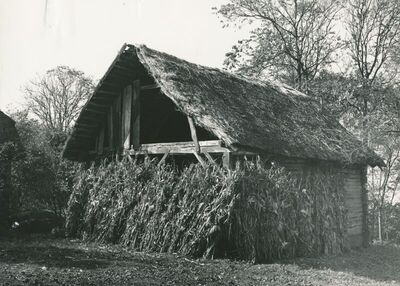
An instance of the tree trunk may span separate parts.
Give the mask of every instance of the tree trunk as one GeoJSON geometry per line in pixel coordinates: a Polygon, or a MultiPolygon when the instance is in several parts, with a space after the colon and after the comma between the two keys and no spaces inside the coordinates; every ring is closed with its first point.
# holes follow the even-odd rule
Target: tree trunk
{"type": "Polygon", "coordinates": [[[382,242],[382,215],[381,208],[379,208],[378,211],[378,238],[379,242],[382,242]]]}

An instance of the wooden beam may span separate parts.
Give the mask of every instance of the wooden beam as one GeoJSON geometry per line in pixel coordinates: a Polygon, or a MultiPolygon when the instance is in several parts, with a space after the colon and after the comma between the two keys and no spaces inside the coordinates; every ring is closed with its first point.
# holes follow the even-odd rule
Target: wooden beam
{"type": "Polygon", "coordinates": [[[96,152],[97,154],[98,152],[99,141],[99,137],[98,134],[95,138],[95,144],[94,149],[96,152]]]}
{"type": "Polygon", "coordinates": [[[368,193],[367,182],[368,184],[367,175],[367,167],[364,167],[359,170],[360,173],[361,189],[362,219],[362,244],[364,247],[368,247],[369,243],[369,239],[368,218],[368,193]]]}
{"type": "MultiPolygon", "coordinates": [[[[186,141],[182,142],[176,142],[156,143],[150,143],[140,145],[143,146],[147,148],[160,147],[173,147],[175,146],[194,147],[194,142],[192,141],[186,141]]],[[[213,147],[217,146],[218,147],[222,147],[221,141],[219,140],[206,140],[204,141],[199,141],[199,144],[201,148],[206,147],[213,147]]]]}
{"type": "Polygon", "coordinates": [[[90,129],[95,128],[99,125],[97,124],[90,124],[82,123],[78,123],[75,128],[78,127],[78,128],[81,127],[90,129]]]}
{"type": "Polygon", "coordinates": [[[113,119],[114,121],[113,107],[111,106],[109,110],[107,121],[108,127],[108,137],[107,139],[109,143],[108,144],[112,150],[113,146],[114,148],[114,124],[113,119]]]}
{"type": "Polygon", "coordinates": [[[101,115],[105,114],[105,111],[101,111],[90,108],[86,108],[85,111],[88,112],[98,114],[103,114],[101,115]]]}
{"type": "Polygon", "coordinates": [[[125,149],[129,149],[131,144],[131,124],[132,118],[131,120],[132,114],[132,85],[128,85],[124,90],[123,92],[122,105],[122,133],[121,131],[122,138],[121,138],[124,150],[125,149]]]}
{"type": "Polygon", "coordinates": [[[107,86],[119,88],[121,88],[121,84],[119,83],[114,83],[106,81],[105,80],[102,84],[102,86],[106,85],[107,86]]]}
{"type": "Polygon", "coordinates": [[[120,141],[121,135],[121,121],[122,123],[121,116],[121,99],[122,95],[121,95],[117,97],[113,105],[114,110],[113,114],[114,116],[113,120],[114,126],[113,131],[114,129],[114,143],[113,145],[118,151],[121,146],[121,139],[120,141]]]}
{"type": "Polygon", "coordinates": [[[232,164],[231,160],[231,156],[230,152],[224,152],[222,156],[222,158],[223,166],[228,169],[231,169],[232,164]]]}
{"type": "Polygon", "coordinates": [[[241,155],[245,156],[246,155],[253,156],[260,155],[260,153],[253,152],[249,151],[240,150],[231,152],[233,155],[241,155]]]}
{"type": "Polygon", "coordinates": [[[122,78],[127,79],[130,81],[132,81],[138,78],[139,76],[139,74],[138,73],[122,71],[120,70],[114,70],[110,76],[113,77],[118,77],[122,78]]]}
{"type": "Polygon", "coordinates": [[[163,163],[164,165],[165,161],[169,154],[169,152],[168,152],[166,153],[165,153],[157,165],[158,165],[159,168],[163,163]]]}
{"type": "Polygon", "coordinates": [[[123,66],[120,64],[116,64],[114,67],[119,70],[125,71],[123,72],[133,73],[134,70],[125,66],[123,66]]]}
{"type": "Polygon", "coordinates": [[[83,138],[91,138],[95,137],[93,135],[84,133],[85,134],[73,135],[72,138],[80,139],[83,138]]]}
{"type": "Polygon", "coordinates": [[[109,81],[116,84],[122,84],[133,80],[135,78],[132,76],[126,75],[114,74],[110,74],[107,79],[109,81]]]}
{"type": "Polygon", "coordinates": [[[207,152],[203,152],[203,153],[206,157],[210,163],[210,164],[214,165],[218,165],[217,164],[210,154],[207,152]]]}
{"type": "Polygon", "coordinates": [[[98,138],[98,146],[97,150],[99,155],[103,154],[104,143],[104,139],[105,131],[104,126],[100,131],[98,138]]]}
{"type": "Polygon", "coordinates": [[[195,151],[196,153],[200,153],[200,145],[199,145],[196,131],[194,123],[192,118],[188,116],[187,115],[188,122],[190,127],[191,135],[193,141],[195,145],[195,151]]]}
{"type": "Polygon", "coordinates": [[[208,167],[207,166],[206,162],[201,158],[200,154],[194,151],[193,153],[194,155],[202,166],[204,168],[208,167]]]}
{"type": "Polygon", "coordinates": [[[132,145],[134,149],[138,149],[140,146],[140,131],[141,133],[140,126],[141,117],[140,96],[140,92],[141,88],[139,79],[133,82],[133,91],[132,89],[133,95],[132,103],[133,105],[132,128],[132,145]]]}
{"type": "Polygon", "coordinates": [[[110,91],[100,90],[95,94],[99,94],[113,96],[117,96],[120,94],[116,91],[110,91]]]}
{"type": "Polygon", "coordinates": [[[103,109],[108,107],[110,105],[106,103],[100,104],[102,103],[90,102],[88,105],[88,107],[93,107],[91,106],[96,107],[103,109]]]}
{"type": "MultiPolygon", "coordinates": [[[[85,112],[83,114],[82,112],[79,119],[79,123],[83,121],[89,121],[98,123],[98,118],[92,115],[94,114],[90,113],[90,114],[85,112]]],[[[84,109],[85,111],[87,110],[85,109],[84,109]]]]}
{"type": "Polygon", "coordinates": [[[91,128],[78,125],[79,126],[75,126],[74,128],[77,132],[81,131],[86,132],[94,132],[95,129],[96,131],[96,127],[91,128]]]}
{"type": "Polygon", "coordinates": [[[88,107],[93,105],[94,109],[103,110],[105,109],[108,113],[108,109],[113,103],[115,98],[110,98],[105,98],[98,100],[98,97],[89,104],[88,103],[88,107]]]}
{"type": "Polygon", "coordinates": [[[154,89],[158,89],[161,87],[157,84],[151,84],[149,85],[145,85],[140,87],[141,90],[149,90],[154,89]]]}
{"type": "MultiPolygon", "coordinates": [[[[192,154],[195,147],[194,142],[174,142],[170,143],[161,143],[143,144],[136,150],[131,150],[130,153],[131,155],[158,154],[165,154],[167,151],[171,154],[192,154]]],[[[222,147],[219,140],[212,140],[208,141],[199,141],[200,149],[201,152],[214,153],[222,153],[231,152],[228,148],[222,147]]]]}

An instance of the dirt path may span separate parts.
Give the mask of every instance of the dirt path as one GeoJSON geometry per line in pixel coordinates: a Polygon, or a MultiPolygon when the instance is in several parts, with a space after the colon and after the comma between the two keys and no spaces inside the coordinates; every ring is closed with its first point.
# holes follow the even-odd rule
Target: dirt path
{"type": "Polygon", "coordinates": [[[193,260],[175,255],[138,253],[116,246],[103,246],[95,244],[86,244],[74,241],[36,237],[8,240],[0,240],[0,285],[137,285],[291,285],[400,285],[400,248],[395,246],[374,246],[366,250],[351,252],[341,256],[306,259],[301,259],[288,263],[261,265],[252,265],[248,263],[220,260],[209,261],[205,260],[193,260]]]}

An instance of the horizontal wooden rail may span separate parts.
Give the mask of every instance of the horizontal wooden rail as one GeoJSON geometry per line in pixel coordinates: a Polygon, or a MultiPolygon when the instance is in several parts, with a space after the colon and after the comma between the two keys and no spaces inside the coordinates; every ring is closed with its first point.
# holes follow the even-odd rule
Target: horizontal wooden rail
{"type": "MultiPolygon", "coordinates": [[[[171,143],[159,143],[143,144],[136,150],[126,150],[126,154],[127,153],[131,155],[152,154],[163,154],[167,153],[172,154],[192,154],[196,147],[194,142],[173,142],[171,143]]],[[[220,140],[211,140],[207,141],[199,141],[200,153],[204,152],[211,153],[217,153],[232,152],[227,148],[222,146],[220,140]]]]}
{"type": "Polygon", "coordinates": [[[155,84],[151,84],[149,85],[144,85],[140,87],[141,90],[145,90],[156,89],[160,88],[159,85],[155,84]]]}

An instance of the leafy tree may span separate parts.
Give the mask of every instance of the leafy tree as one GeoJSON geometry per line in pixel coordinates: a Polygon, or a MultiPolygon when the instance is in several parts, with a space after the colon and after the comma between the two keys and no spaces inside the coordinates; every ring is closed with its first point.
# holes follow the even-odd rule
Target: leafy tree
{"type": "Polygon", "coordinates": [[[93,81],[82,72],[65,66],[60,66],[46,72],[42,77],[29,83],[25,88],[28,105],[26,110],[15,112],[12,116],[16,122],[16,126],[21,138],[21,143],[25,150],[25,156],[16,162],[13,167],[12,174],[14,189],[12,200],[14,212],[23,210],[48,209],[61,216],[63,215],[71,191],[76,165],[68,161],[62,159],[61,154],[69,130],[74,121],[93,90],[93,81]]]}
{"type": "Polygon", "coordinates": [[[24,156],[15,161],[12,170],[12,181],[13,185],[12,204],[12,209],[16,212],[26,210],[39,209],[49,209],[61,216],[63,215],[73,182],[73,178],[75,171],[75,165],[69,161],[62,160],[60,152],[66,138],[65,133],[58,133],[52,130],[48,130],[36,119],[29,118],[27,110],[23,111],[15,112],[12,116],[16,122],[16,127],[20,135],[21,143],[24,149],[24,156]]]}
{"type": "Polygon", "coordinates": [[[8,230],[9,223],[10,203],[11,186],[10,182],[12,161],[15,160],[18,155],[19,150],[17,141],[7,141],[5,142],[0,142],[0,236],[8,230]]]}

